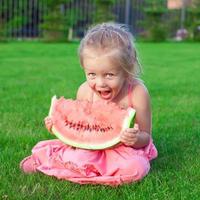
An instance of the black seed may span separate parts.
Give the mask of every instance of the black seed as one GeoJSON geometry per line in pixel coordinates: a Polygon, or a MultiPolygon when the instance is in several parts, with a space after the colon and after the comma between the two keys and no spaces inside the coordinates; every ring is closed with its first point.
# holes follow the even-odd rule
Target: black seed
{"type": "Polygon", "coordinates": [[[67,126],[69,124],[68,121],[65,121],[65,125],[67,126]]]}
{"type": "Polygon", "coordinates": [[[95,130],[96,130],[96,125],[92,125],[92,129],[95,130]]]}

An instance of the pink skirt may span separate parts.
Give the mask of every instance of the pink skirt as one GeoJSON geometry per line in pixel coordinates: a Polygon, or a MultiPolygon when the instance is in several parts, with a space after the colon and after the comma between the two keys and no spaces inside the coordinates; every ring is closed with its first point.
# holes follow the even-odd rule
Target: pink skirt
{"type": "Polygon", "coordinates": [[[63,179],[82,184],[94,184],[115,185],[119,185],[123,183],[128,183],[140,180],[149,173],[150,165],[150,160],[151,160],[157,157],[157,151],[151,140],[149,145],[144,148],[140,149],[136,149],[123,145],[119,145],[111,149],[99,150],[86,150],[72,147],[62,143],[59,139],[55,139],[53,140],[48,140],[39,142],[32,150],[31,160],[34,160],[36,166],[36,170],[43,173],[47,175],[56,177],[59,179],[63,179]]]}

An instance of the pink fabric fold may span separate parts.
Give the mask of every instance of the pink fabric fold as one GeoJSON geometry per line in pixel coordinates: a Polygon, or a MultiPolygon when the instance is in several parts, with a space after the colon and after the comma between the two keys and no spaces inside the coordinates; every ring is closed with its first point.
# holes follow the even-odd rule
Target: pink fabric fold
{"type": "Polygon", "coordinates": [[[32,153],[31,158],[35,161],[36,165],[36,170],[41,172],[47,175],[56,177],[59,179],[63,179],[82,184],[94,184],[115,185],[119,185],[124,183],[128,183],[141,180],[145,176],[147,175],[150,169],[150,160],[151,160],[157,157],[157,151],[152,141],[144,148],[140,149],[136,149],[123,145],[119,145],[111,149],[99,150],[86,150],[72,147],[62,143],[59,139],[52,140],[48,140],[40,142],[32,149],[32,153]]]}

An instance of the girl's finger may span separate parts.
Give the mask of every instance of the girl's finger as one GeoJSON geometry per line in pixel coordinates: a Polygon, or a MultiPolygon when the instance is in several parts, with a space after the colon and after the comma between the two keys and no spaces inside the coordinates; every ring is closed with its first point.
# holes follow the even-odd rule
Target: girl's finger
{"type": "Polygon", "coordinates": [[[123,134],[126,135],[128,137],[132,137],[130,138],[136,137],[137,131],[133,130],[129,131],[127,131],[123,134]]]}
{"type": "Polygon", "coordinates": [[[135,138],[127,137],[121,137],[120,140],[125,143],[130,143],[135,142],[136,139],[135,138]]]}
{"type": "Polygon", "coordinates": [[[134,129],[137,130],[139,130],[139,126],[136,122],[134,125],[134,129]]]}

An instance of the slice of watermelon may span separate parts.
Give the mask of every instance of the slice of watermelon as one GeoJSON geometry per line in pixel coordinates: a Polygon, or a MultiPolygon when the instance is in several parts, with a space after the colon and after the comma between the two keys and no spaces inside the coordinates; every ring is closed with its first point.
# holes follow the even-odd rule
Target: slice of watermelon
{"type": "Polygon", "coordinates": [[[133,125],[136,111],[132,108],[128,108],[127,110],[119,108],[116,104],[99,101],[92,103],[88,101],[82,101],[78,100],[66,99],[63,97],[57,99],[55,95],[52,99],[49,116],[51,116],[53,124],[52,128],[52,132],[62,141],[67,144],[72,146],[87,149],[103,149],[108,148],[117,144],[120,142],[120,133],[127,128],[131,127],[131,123],[133,125]]]}

